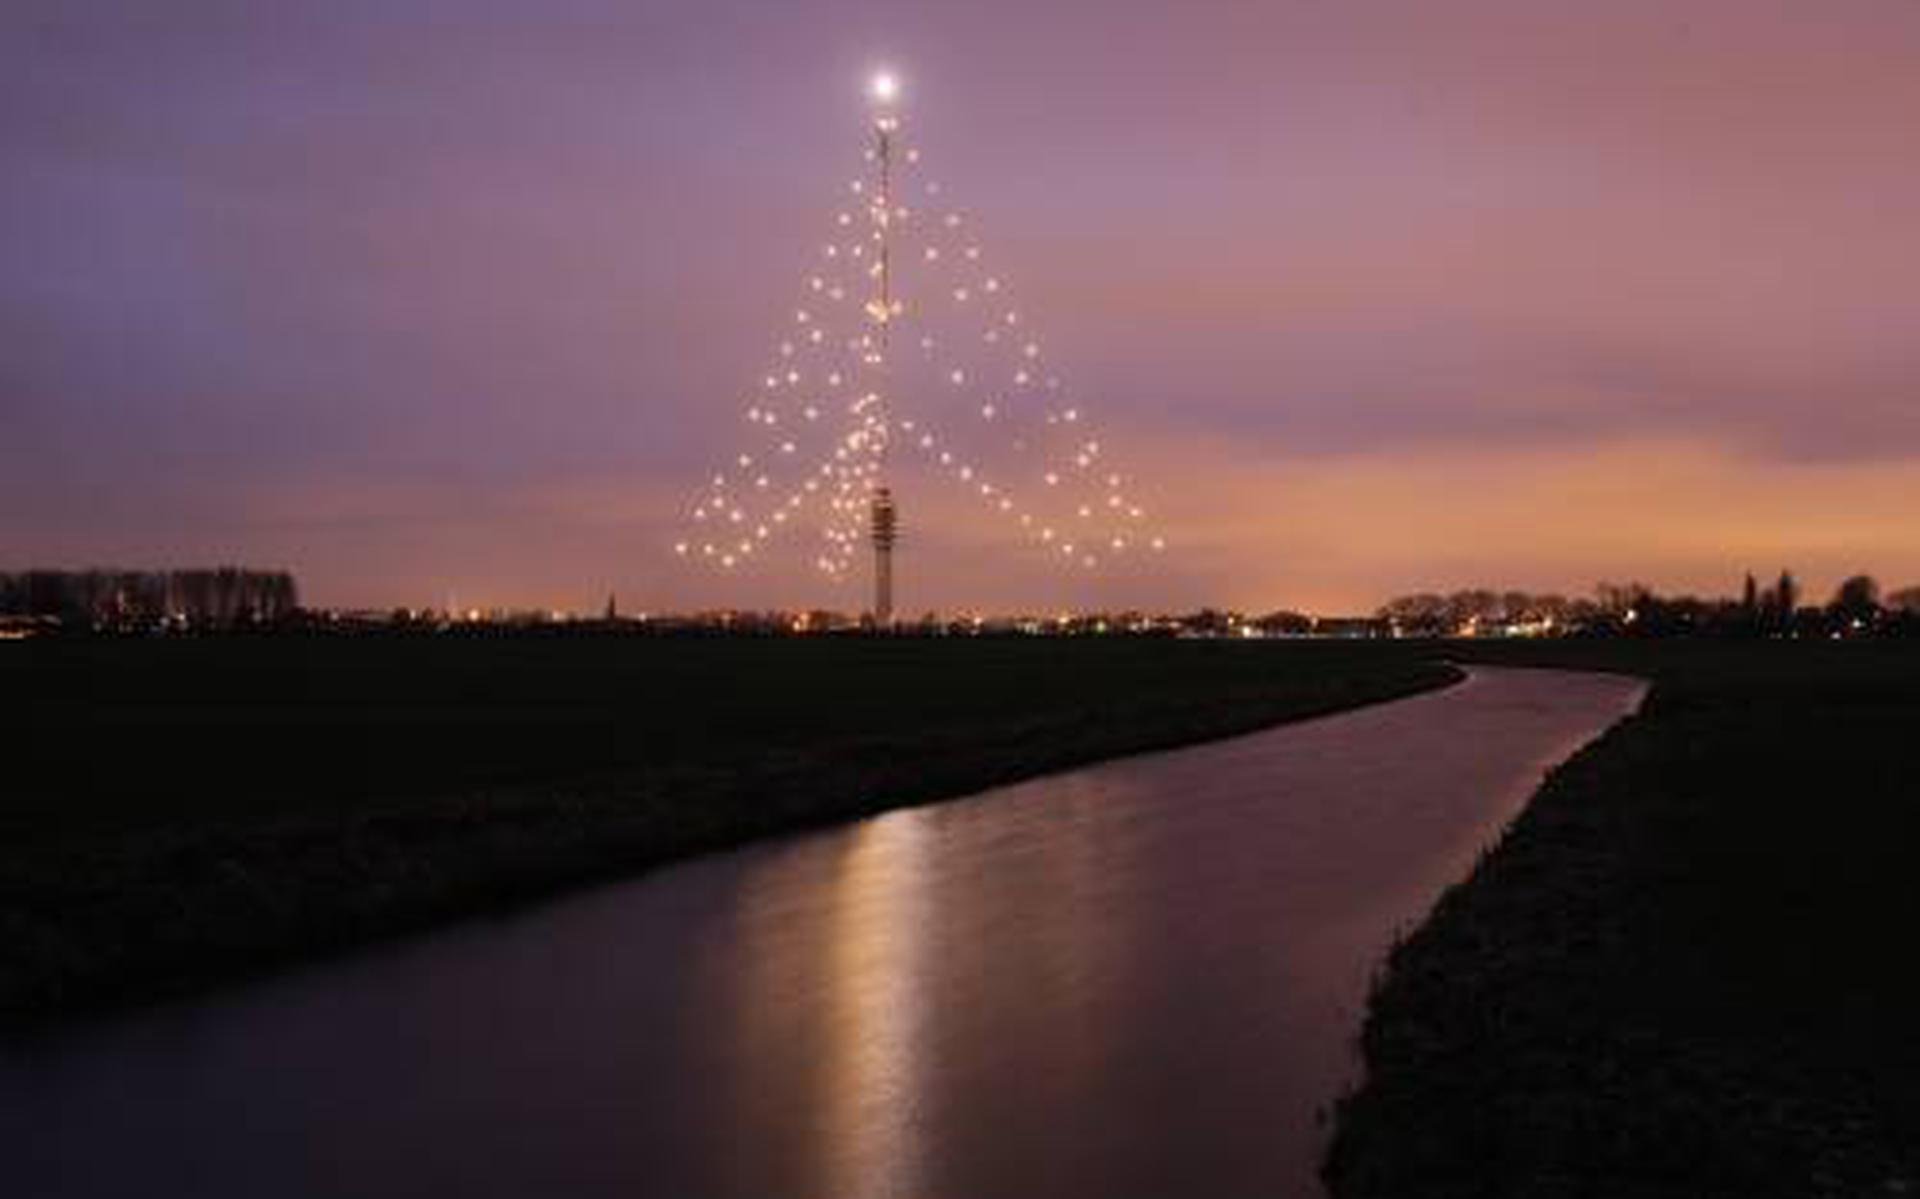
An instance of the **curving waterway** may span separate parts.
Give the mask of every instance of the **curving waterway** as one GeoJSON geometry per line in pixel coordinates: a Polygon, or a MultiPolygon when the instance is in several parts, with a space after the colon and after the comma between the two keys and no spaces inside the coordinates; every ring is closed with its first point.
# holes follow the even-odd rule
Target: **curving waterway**
{"type": "Polygon", "coordinates": [[[1523,803],[1546,769],[1638,705],[1642,684],[1613,676],[1478,668],[1450,689],[1219,743],[1114,762],[686,863],[498,919],[362,952],[213,997],[83,1026],[0,1057],[0,1144],[7,1193],[24,1196],[686,1197],[690,1199],[1259,1196],[1313,1195],[1320,1110],[1349,1083],[1367,981],[1395,931],[1413,923],[1523,803]]]}

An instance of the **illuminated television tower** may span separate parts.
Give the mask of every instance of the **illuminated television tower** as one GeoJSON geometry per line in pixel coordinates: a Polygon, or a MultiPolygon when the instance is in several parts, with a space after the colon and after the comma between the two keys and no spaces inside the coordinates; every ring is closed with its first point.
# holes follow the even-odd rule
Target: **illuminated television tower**
{"type": "Polygon", "coordinates": [[[945,199],[901,125],[899,78],[884,70],[869,79],[865,161],[804,279],[804,292],[741,408],[751,438],[712,473],[687,512],[692,527],[672,548],[682,558],[730,571],[765,559],[782,533],[813,523],[822,539],[812,563],[832,580],[857,580],[861,555],[872,551],[873,588],[869,618],[877,630],[894,626],[893,553],[899,542],[897,479],[901,450],[913,458],[907,465],[977,500],[980,520],[1061,566],[1088,569],[1132,552],[1165,548],[1089,420],[1083,400],[1065,386],[998,264],[987,254],[969,219],[945,199]]]}
{"type": "Polygon", "coordinates": [[[892,212],[892,136],[899,124],[892,106],[899,93],[898,79],[889,72],[880,72],[873,79],[869,92],[875,105],[874,131],[878,181],[877,194],[870,209],[878,255],[878,270],[875,276],[876,295],[868,308],[877,327],[877,367],[884,383],[876,393],[877,469],[870,498],[870,539],[874,554],[874,585],[873,618],[876,628],[888,628],[893,622],[892,555],[897,536],[897,510],[885,473],[887,443],[891,432],[890,397],[884,384],[889,341],[889,328],[895,309],[891,291],[890,229],[892,212]]]}

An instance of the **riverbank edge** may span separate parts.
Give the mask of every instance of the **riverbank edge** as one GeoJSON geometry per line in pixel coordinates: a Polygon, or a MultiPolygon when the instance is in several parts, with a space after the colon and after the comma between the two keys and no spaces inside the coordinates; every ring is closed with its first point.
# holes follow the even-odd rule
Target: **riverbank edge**
{"type": "MultiPolygon", "coordinates": [[[[0,977],[0,1043],[23,1044],[89,1020],[193,995],[471,919],[501,918],[585,887],[630,879],[656,868],[757,841],[865,819],[890,810],[952,800],[1064,771],[1251,734],[1458,685],[1467,672],[1436,657],[1414,661],[1403,676],[1358,681],[1350,691],[1229,695],[1205,704],[1144,705],[1127,719],[1090,726],[1073,713],[1017,726],[978,728],[764,759],[727,769],[683,769],[652,778],[608,777],[551,788],[531,786],[480,791],[389,810],[342,812],[322,826],[308,820],[216,845],[201,839],[173,846],[101,847],[99,865],[109,879],[134,855],[148,877],[177,868],[194,883],[125,911],[104,904],[99,947],[49,946],[14,977],[0,977]]],[[[34,930],[0,912],[0,933],[18,945],[34,930]]]]}
{"type": "Polygon", "coordinates": [[[1448,655],[1456,665],[1591,671],[1639,679],[1649,685],[1639,707],[1555,767],[1468,876],[1442,894],[1424,920],[1396,942],[1374,977],[1359,1038],[1360,1079],[1334,1106],[1320,1173],[1330,1199],[1465,1199],[1490,1195],[1609,1196],[1615,1199],[1750,1199],[1754,1196],[1893,1196],[1913,1193],[1920,1157],[1898,1145],[1845,1075],[1783,1046],[1777,1062],[1755,1043],[1687,1043],[1657,1013],[1623,1008],[1597,984],[1597,973],[1618,959],[1628,922],[1613,922],[1625,890],[1644,881],[1646,831],[1617,800],[1652,786],[1672,732],[1700,697],[1650,660],[1608,661],[1607,653],[1509,647],[1448,655]],[[1584,1159],[1594,1155],[1617,1167],[1595,1171],[1584,1159]],[[1583,1016],[1562,1021],[1559,1012],[1584,1008],[1583,1016]]]}

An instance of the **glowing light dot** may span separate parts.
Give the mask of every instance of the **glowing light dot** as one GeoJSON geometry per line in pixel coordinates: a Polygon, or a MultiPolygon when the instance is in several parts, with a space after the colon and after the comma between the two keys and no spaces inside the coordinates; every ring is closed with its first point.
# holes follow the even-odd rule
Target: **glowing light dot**
{"type": "Polygon", "coordinates": [[[685,556],[688,551],[688,545],[684,542],[677,542],[674,546],[674,552],[678,555],[685,556]]]}
{"type": "Polygon", "coordinates": [[[990,403],[982,406],[981,413],[983,418],[989,420],[993,419],[996,414],[996,407],[990,403]]]}
{"type": "Polygon", "coordinates": [[[956,369],[951,372],[950,377],[952,383],[956,385],[964,384],[965,380],[964,370],[956,369]]]}
{"type": "Polygon", "coordinates": [[[1156,551],[1164,550],[1165,546],[1165,542],[1162,538],[1156,537],[1151,540],[1151,547],[1156,551]]]}
{"type": "Polygon", "coordinates": [[[896,99],[899,93],[899,81],[891,72],[883,71],[874,75],[870,82],[869,93],[872,99],[881,103],[890,103],[896,99]]]}

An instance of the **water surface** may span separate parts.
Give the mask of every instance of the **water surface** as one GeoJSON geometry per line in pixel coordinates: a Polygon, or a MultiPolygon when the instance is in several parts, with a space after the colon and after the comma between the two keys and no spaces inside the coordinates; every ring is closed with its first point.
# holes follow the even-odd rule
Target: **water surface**
{"type": "Polygon", "coordinates": [[[1638,704],[1641,683],[1609,676],[1480,668],[1454,688],[1220,743],[1115,762],[694,861],[494,920],[370,950],[217,996],[80,1028],[0,1058],[0,1144],[9,1193],[25,1196],[684,1196],[690,1199],[1259,1196],[1313,1194],[1319,1111],[1347,1084],[1367,980],[1395,929],[1415,921],[1529,796],[1545,769],[1638,704]]]}

